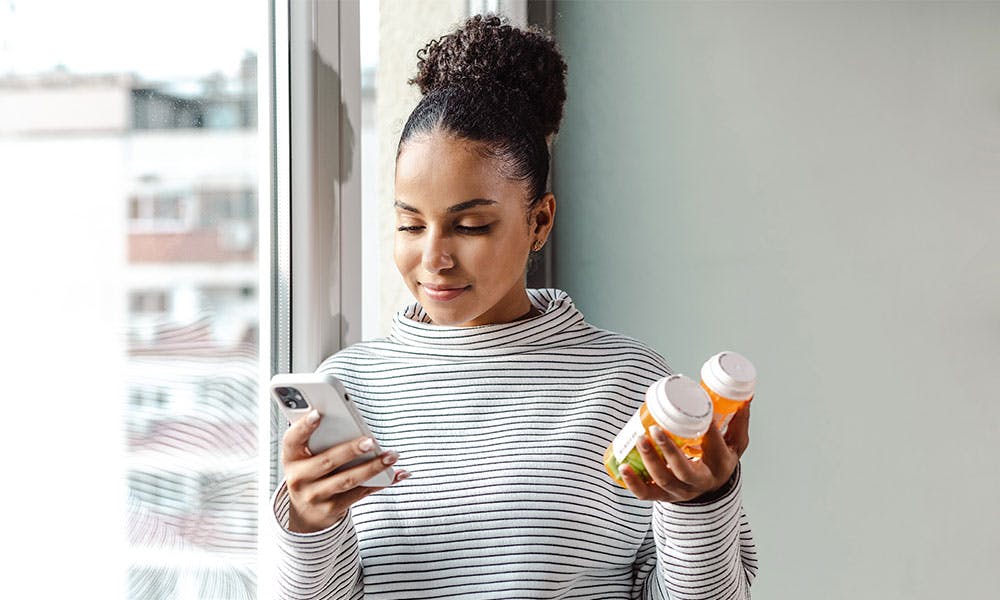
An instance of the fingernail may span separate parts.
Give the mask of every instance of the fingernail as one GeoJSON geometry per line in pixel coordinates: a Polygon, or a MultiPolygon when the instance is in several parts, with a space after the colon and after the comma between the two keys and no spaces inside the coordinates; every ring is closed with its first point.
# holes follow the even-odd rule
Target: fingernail
{"type": "Polygon", "coordinates": [[[667,441],[667,438],[663,431],[658,426],[654,426],[650,428],[650,432],[652,436],[657,442],[664,443],[667,441]]]}
{"type": "Polygon", "coordinates": [[[364,438],[359,442],[358,447],[363,451],[368,451],[372,449],[374,445],[374,440],[371,438],[364,438]]]}
{"type": "Polygon", "coordinates": [[[644,451],[648,451],[651,447],[648,441],[645,436],[641,436],[638,441],[637,444],[640,450],[644,451]]]}
{"type": "Polygon", "coordinates": [[[396,477],[396,481],[400,481],[406,479],[410,477],[410,473],[404,470],[400,470],[399,472],[398,470],[396,477]]]}
{"type": "Polygon", "coordinates": [[[398,458],[398,454],[392,451],[391,451],[384,454],[382,458],[382,462],[387,465],[390,465],[396,462],[398,458]]]}
{"type": "Polygon", "coordinates": [[[318,410],[314,409],[307,414],[307,423],[311,425],[318,423],[320,419],[320,415],[318,410]]]}

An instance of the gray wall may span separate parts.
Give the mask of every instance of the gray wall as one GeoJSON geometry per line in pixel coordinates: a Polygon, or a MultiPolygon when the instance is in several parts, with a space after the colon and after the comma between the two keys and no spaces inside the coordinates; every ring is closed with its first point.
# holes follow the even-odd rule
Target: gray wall
{"type": "Polygon", "coordinates": [[[661,351],[677,371],[694,374],[704,359],[722,348],[741,351],[757,363],[761,381],[753,410],[751,446],[745,458],[745,500],[761,553],[761,573],[753,595],[765,599],[994,597],[1000,584],[1000,486],[997,463],[1000,427],[1000,180],[1000,3],[687,3],[557,2],[556,30],[570,66],[568,111],[555,149],[554,188],[559,201],[555,242],[555,283],[572,294],[590,322],[643,339],[661,351]]]}

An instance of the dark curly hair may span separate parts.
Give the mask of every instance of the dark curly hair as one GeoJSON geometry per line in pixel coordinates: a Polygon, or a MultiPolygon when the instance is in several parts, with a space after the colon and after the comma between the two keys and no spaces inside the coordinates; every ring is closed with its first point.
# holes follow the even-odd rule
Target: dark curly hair
{"type": "Polygon", "coordinates": [[[418,85],[423,97],[404,125],[397,151],[398,157],[406,141],[415,135],[441,129],[464,139],[481,142],[484,154],[499,159],[504,177],[528,182],[532,195],[529,201],[532,205],[544,194],[549,167],[548,136],[557,132],[561,121],[566,94],[566,64],[552,36],[537,27],[522,29],[511,26],[506,18],[495,15],[471,17],[456,31],[430,42],[417,53],[418,73],[409,83],[418,85]]]}

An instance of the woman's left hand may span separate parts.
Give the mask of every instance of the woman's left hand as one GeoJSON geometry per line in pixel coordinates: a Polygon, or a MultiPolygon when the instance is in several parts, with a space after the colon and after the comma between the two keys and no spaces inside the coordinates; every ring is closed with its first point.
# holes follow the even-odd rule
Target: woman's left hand
{"type": "Polygon", "coordinates": [[[705,435],[702,443],[703,455],[701,460],[690,460],[659,428],[652,428],[652,441],[646,436],[641,437],[637,443],[640,455],[653,481],[647,484],[628,464],[621,466],[620,472],[627,487],[638,499],[671,502],[688,501],[717,490],[727,483],[749,443],[749,402],[731,418],[725,437],[713,424],[705,435]],[[654,443],[662,451],[663,457],[653,448],[654,443]]]}

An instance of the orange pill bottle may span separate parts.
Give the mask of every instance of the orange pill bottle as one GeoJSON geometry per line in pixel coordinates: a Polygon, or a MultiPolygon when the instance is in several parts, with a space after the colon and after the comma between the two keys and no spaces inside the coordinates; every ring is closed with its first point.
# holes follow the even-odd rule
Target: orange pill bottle
{"type": "MultiPolygon", "coordinates": [[[[621,465],[627,464],[646,481],[652,480],[637,449],[637,443],[641,436],[645,435],[652,440],[649,430],[653,426],[658,426],[689,458],[700,459],[702,453],[701,444],[704,434],[712,424],[713,412],[711,399],[702,387],[695,381],[683,375],[678,374],[662,378],[654,383],[647,389],[644,402],[629,420],[604,453],[604,465],[611,478],[624,488],[619,469],[621,465]]],[[[659,448],[654,444],[654,448],[660,453],[659,448]]]]}
{"type": "Polygon", "coordinates": [[[724,434],[734,414],[753,398],[757,379],[756,367],[745,357],[733,351],[724,351],[713,356],[704,363],[701,370],[701,385],[712,399],[715,423],[724,434]]]}

